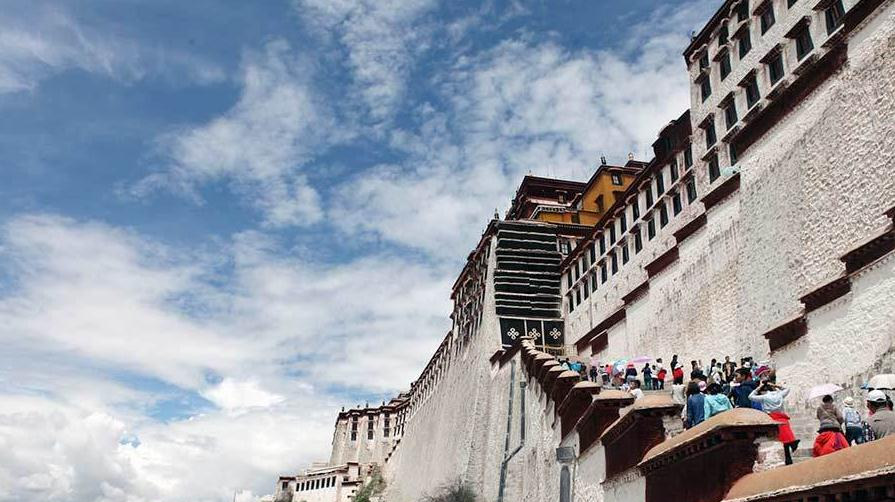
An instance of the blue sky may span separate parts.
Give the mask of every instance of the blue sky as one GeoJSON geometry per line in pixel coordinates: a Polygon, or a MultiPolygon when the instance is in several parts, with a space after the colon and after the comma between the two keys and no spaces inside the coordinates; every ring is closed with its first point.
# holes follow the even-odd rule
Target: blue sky
{"type": "Polygon", "coordinates": [[[0,500],[191,500],[252,500],[272,489],[275,476],[327,456],[337,408],[384,398],[409,385],[449,328],[449,287],[495,208],[504,211],[521,177],[528,173],[586,180],[601,154],[620,162],[631,152],[646,159],[655,133],[688,106],[688,90],[682,56],[689,34],[709,18],[720,0],[503,2],[442,2],[438,0],[101,1],[12,1],[0,6],[0,343],[0,445],[0,500]]]}

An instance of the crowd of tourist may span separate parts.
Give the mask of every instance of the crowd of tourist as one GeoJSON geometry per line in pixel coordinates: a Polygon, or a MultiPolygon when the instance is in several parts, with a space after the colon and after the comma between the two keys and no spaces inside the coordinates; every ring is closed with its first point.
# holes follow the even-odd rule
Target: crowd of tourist
{"type": "MultiPolygon", "coordinates": [[[[685,428],[691,428],[714,416],[731,409],[743,407],[762,411],[779,424],[778,440],[783,444],[785,462],[791,465],[793,452],[799,447],[799,441],[793,432],[785,404],[791,390],[777,383],[775,372],[768,363],[757,363],[750,357],[741,358],[738,364],[727,355],[722,361],[713,358],[706,368],[699,360],[690,361],[689,379],[686,384],[684,367],[675,354],[667,366],[660,357],[653,362],[642,356],[634,362],[619,361],[604,365],[594,361],[589,365],[568,359],[559,361],[563,368],[579,373],[582,379],[631,392],[637,400],[642,397],[644,390],[665,390],[670,376],[671,398],[682,406],[682,419],[685,428]]],[[[846,397],[839,406],[832,395],[823,395],[817,408],[818,432],[812,451],[813,456],[821,456],[847,447],[895,434],[895,415],[891,398],[880,390],[870,390],[865,397],[867,416],[862,416],[853,397],[846,397]]]]}

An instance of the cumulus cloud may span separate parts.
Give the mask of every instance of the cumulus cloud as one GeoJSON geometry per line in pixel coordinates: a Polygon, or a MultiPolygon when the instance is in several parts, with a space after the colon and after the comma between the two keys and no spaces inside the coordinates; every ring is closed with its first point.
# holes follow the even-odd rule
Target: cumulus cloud
{"type": "Polygon", "coordinates": [[[257,232],[241,234],[218,249],[198,251],[161,244],[131,230],[50,215],[25,215],[6,222],[0,231],[0,262],[12,283],[0,293],[0,343],[0,447],[0,500],[42,499],[67,501],[230,500],[236,490],[244,498],[268,492],[279,473],[294,471],[313,460],[327,459],[334,410],[354,397],[393,393],[408,386],[448,328],[448,275],[403,257],[377,254],[335,265],[287,255],[277,241],[257,232]],[[209,406],[190,407],[191,395],[207,399],[209,406]],[[162,408],[173,399],[177,414],[167,416],[162,408]]]}
{"type": "Polygon", "coordinates": [[[0,11],[0,94],[21,91],[33,91],[43,79],[70,69],[76,69],[131,83],[150,75],[176,76],[190,82],[205,84],[224,80],[224,73],[217,65],[195,55],[178,50],[142,46],[137,41],[114,33],[109,27],[86,24],[61,6],[35,1],[14,1],[0,11]]]}
{"type": "Polygon", "coordinates": [[[629,151],[642,159],[649,159],[649,147],[659,129],[689,107],[689,92],[681,52],[688,42],[687,28],[708,16],[714,2],[694,2],[675,10],[660,8],[649,21],[632,27],[632,41],[610,50],[568,49],[555,42],[524,34],[504,41],[483,53],[459,56],[453,66],[433,78],[448,108],[440,111],[425,103],[415,112],[420,119],[417,130],[399,130],[392,134],[392,145],[407,154],[404,161],[381,166],[359,173],[340,188],[331,212],[345,231],[361,231],[441,257],[459,256],[473,244],[497,205],[504,210],[522,176],[528,174],[585,180],[592,173],[601,154],[623,163],[629,151]],[[352,218],[351,214],[366,214],[364,219],[352,218]]]}
{"type": "Polygon", "coordinates": [[[262,52],[247,52],[242,65],[241,78],[242,91],[238,102],[226,113],[201,126],[185,128],[170,132],[159,140],[166,164],[159,172],[145,178],[130,189],[133,194],[142,196],[158,188],[169,188],[191,196],[199,202],[197,187],[216,181],[226,181],[250,204],[263,214],[265,223],[275,227],[310,224],[319,221],[322,215],[318,192],[309,184],[307,174],[300,169],[326,144],[337,142],[347,136],[346,130],[337,128],[327,106],[316,96],[311,87],[312,66],[294,54],[286,42],[279,40],[267,44],[262,52]]]}

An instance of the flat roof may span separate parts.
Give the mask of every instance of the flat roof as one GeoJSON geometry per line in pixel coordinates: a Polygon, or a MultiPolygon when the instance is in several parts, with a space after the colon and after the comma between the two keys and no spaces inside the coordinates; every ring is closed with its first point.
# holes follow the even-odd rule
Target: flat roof
{"type": "Polygon", "coordinates": [[[724,500],[728,502],[747,502],[753,500],[762,500],[772,496],[782,496],[812,490],[822,486],[875,477],[895,473],[895,435],[874,441],[846,448],[824,456],[809,459],[799,463],[756,473],[748,474],[735,483],[724,500]]]}

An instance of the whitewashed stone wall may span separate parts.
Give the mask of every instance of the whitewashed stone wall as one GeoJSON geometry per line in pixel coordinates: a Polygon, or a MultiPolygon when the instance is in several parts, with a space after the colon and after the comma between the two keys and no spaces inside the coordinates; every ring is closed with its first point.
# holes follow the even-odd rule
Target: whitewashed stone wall
{"type": "MultiPolygon", "coordinates": [[[[780,381],[799,389],[789,403],[803,436],[810,434],[803,391],[821,379],[851,385],[877,370],[892,369],[895,313],[895,258],[879,263],[854,278],[852,293],[808,315],[808,335],[771,355],[762,333],[801,311],[800,296],[843,272],[839,256],[887,222],[882,213],[895,203],[895,41],[895,8],[891,1],[849,40],[848,63],[740,157],[741,189],[707,212],[707,224],[679,246],[679,260],[651,280],[648,292],[627,307],[627,318],[610,329],[606,358],[648,355],[666,359],[677,353],[683,362],[727,355],[774,359],[780,381]]],[[[497,368],[487,359],[499,348],[498,323],[494,311],[493,273],[496,254],[492,245],[482,328],[455,359],[431,395],[407,423],[404,436],[384,467],[388,502],[416,501],[442,484],[459,479],[469,483],[486,501],[496,501],[505,442],[512,362],[497,368]]],[[[561,444],[552,404],[535,384],[526,388],[526,444],[509,462],[504,500],[542,501],[558,499],[560,466],[554,449],[561,444]]],[[[688,207],[651,241],[644,239],[644,249],[566,319],[566,342],[572,343],[624,304],[620,299],[647,278],[642,267],[676,244],[671,233],[703,211],[700,203],[688,207]]],[[[595,444],[573,465],[575,501],[641,500],[644,481],[634,472],[627,481],[601,484],[605,467],[601,445],[595,444]]],[[[520,443],[518,387],[511,420],[510,451],[520,443]]],[[[698,148],[694,153],[701,196],[709,188],[698,148]]],[[[767,50],[757,36],[750,57],[761,57],[767,50]]],[[[525,377],[516,356],[516,382],[525,377]]],[[[736,69],[727,80],[733,85],[741,79],[736,69]]],[[[721,88],[714,89],[719,97],[727,93],[721,88]]],[[[778,18],[778,31],[787,24],[778,18]]]]}
{"type": "MultiPolygon", "coordinates": [[[[682,361],[751,355],[760,360],[769,357],[767,342],[761,334],[801,311],[800,296],[844,272],[839,256],[888,222],[883,212],[895,203],[895,82],[895,10],[890,3],[861,31],[856,32],[849,42],[849,60],[839,74],[832,76],[762,139],[741,156],[741,189],[708,212],[708,224],[679,245],[680,259],[651,280],[648,292],[626,308],[627,318],[609,331],[609,346],[603,355],[607,359],[645,354],[668,360],[676,352],[682,361]]],[[[675,244],[672,233],[699,212],[691,206],[622,270],[568,318],[569,341],[578,339],[622,305],[621,298],[647,278],[641,267],[675,244]]],[[[831,346],[837,348],[852,329],[829,334],[831,346]]],[[[701,176],[700,195],[707,191],[705,176],[701,176]]],[[[763,53],[756,45],[752,53],[763,53]]]]}

